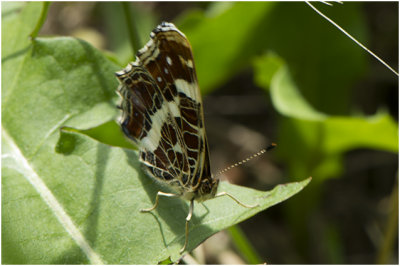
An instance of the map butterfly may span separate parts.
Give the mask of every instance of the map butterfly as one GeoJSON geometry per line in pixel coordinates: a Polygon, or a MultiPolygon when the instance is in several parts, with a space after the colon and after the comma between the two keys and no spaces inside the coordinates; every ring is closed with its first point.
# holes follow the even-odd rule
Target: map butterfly
{"type": "Polygon", "coordinates": [[[126,68],[115,74],[120,82],[118,89],[121,99],[120,107],[122,111],[120,122],[121,127],[125,135],[139,147],[139,158],[147,174],[161,183],[170,187],[176,193],[157,192],[154,207],[140,211],[147,212],[154,210],[158,206],[159,196],[174,197],[180,197],[190,202],[188,215],[186,219],[185,230],[185,241],[181,253],[187,248],[189,223],[193,214],[194,200],[201,202],[212,198],[227,195],[243,207],[252,208],[257,206],[249,206],[242,203],[234,197],[226,192],[217,193],[219,180],[211,176],[208,145],[205,131],[202,101],[196,75],[191,46],[186,36],[171,23],[163,22],[150,33],[151,40],[137,53],[136,61],[128,64],[126,68]]]}

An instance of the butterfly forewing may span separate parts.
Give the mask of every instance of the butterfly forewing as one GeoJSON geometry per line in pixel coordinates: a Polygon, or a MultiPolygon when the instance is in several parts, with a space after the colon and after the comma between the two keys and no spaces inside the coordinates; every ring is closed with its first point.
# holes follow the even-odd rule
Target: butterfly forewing
{"type": "Polygon", "coordinates": [[[137,143],[139,147],[141,161],[150,175],[172,186],[182,194],[189,192],[195,197],[200,183],[205,180],[211,179],[207,143],[204,126],[204,122],[201,98],[194,66],[194,62],[190,44],[186,38],[172,23],[161,23],[151,34],[151,40],[138,52],[136,61],[117,74],[121,84],[119,91],[122,97],[121,105],[122,109],[121,126],[125,134],[137,143]]]}

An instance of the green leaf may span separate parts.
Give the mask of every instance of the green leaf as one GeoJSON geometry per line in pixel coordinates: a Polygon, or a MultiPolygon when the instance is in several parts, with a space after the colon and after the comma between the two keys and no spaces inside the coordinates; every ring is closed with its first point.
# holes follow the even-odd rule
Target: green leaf
{"type": "Polygon", "coordinates": [[[272,80],[277,72],[285,63],[282,58],[275,54],[271,52],[261,56],[255,57],[253,61],[253,67],[255,70],[254,80],[257,85],[266,89],[268,89],[271,85],[272,80]]]}
{"type": "MultiPolygon", "coordinates": [[[[396,123],[390,115],[383,111],[371,117],[335,116],[330,116],[318,111],[310,105],[300,92],[283,60],[270,55],[266,55],[254,61],[255,75],[255,79],[258,84],[266,89],[270,89],[270,93],[273,104],[277,111],[283,115],[298,120],[302,120],[296,123],[296,131],[290,130],[290,135],[296,135],[304,137],[302,142],[310,148],[315,150],[319,149],[321,154],[330,154],[344,152],[348,150],[363,147],[386,150],[392,152],[398,152],[398,127],[396,123]]],[[[287,147],[291,154],[295,155],[290,147],[287,147]]],[[[292,142],[292,147],[297,145],[292,142]]],[[[301,156],[298,153],[295,157],[301,156]]]]}
{"type": "Polygon", "coordinates": [[[110,121],[97,127],[86,130],[78,130],[78,132],[85,134],[101,142],[109,145],[116,146],[133,149],[136,149],[132,142],[128,141],[123,134],[119,124],[116,123],[116,121],[110,121]]]}
{"type": "MultiPolygon", "coordinates": [[[[14,178],[3,178],[3,196],[7,197],[2,211],[8,215],[2,218],[8,232],[15,237],[11,243],[24,249],[28,263],[86,263],[82,254],[84,247],[73,233],[67,232],[66,217],[60,215],[55,207],[57,202],[46,202],[47,193],[52,193],[55,198],[47,201],[58,201],[65,214],[81,232],[84,239],[91,249],[85,256],[91,256],[90,263],[96,263],[96,258],[105,263],[118,264],[155,264],[169,257],[174,261],[180,258],[179,250],[184,243],[184,226],[188,208],[188,203],[178,199],[161,198],[159,207],[151,213],[140,213],[139,210],[153,205],[156,193],[163,188],[140,172],[136,152],[101,144],[83,135],[64,131],[74,143],[68,154],[53,154],[50,145],[34,159],[37,178],[46,182],[48,192],[34,182],[28,183],[33,178],[28,175],[33,169],[26,168],[27,173],[18,175],[21,169],[20,164],[15,164],[16,168],[10,167],[10,163],[6,162],[6,168],[14,178]],[[15,206],[25,205],[31,209],[32,216],[16,221],[17,217],[30,211],[15,206]],[[58,247],[48,256],[37,256],[45,249],[52,247],[58,243],[58,247]],[[63,254],[75,250],[70,255],[81,260],[76,261],[64,260],[63,254]],[[37,227],[33,234],[28,231],[33,226],[37,227]],[[33,197],[38,205],[31,206],[33,197]],[[23,231],[25,235],[18,235],[19,230],[23,231]],[[21,241],[27,238],[35,241],[21,241]],[[18,191],[14,188],[18,181],[18,191]],[[37,247],[38,242],[44,247],[37,247]]],[[[281,185],[270,191],[263,192],[237,186],[222,182],[219,191],[227,191],[243,202],[250,204],[260,204],[258,208],[248,209],[237,204],[228,197],[217,198],[201,204],[195,204],[195,211],[190,226],[188,250],[192,249],[214,233],[245,220],[259,212],[288,198],[300,191],[311,179],[300,182],[281,185]]],[[[10,150],[5,154],[18,158],[17,152],[10,150]]],[[[3,143],[12,145],[12,141],[6,139],[3,143]]]]}
{"type": "Polygon", "coordinates": [[[271,96],[274,106],[281,114],[289,116],[295,118],[309,120],[323,120],[327,116],[311,107],[299,92],[290,76],[286,67],[282,66],[275,74],[272,79],[271,84],[271,96]]]}
{"type": "Polygon", "coordinates": [[[36,152],[47,138],[53,136],[60,127],[66,125],[83,129],[94,127],[112,119],[116,116],[117,112],[115,105],[116,96],[114,90],[118,86],[113,74],[118,68],[85,42],[70,38],[53,38],[51,39],[38,39],[32,43],[29,49],[24,55],[24,61],[12,75],[4,77],[15,79],[13,86],[3,88],[7,95],[2,103],[3,125],[19,145],[25,155],[30,156],[36,152]]]}
{"type": "Polygon", "coordinates": [[[383,111],[371,117],[331,117],[322,125],[326,136],[326,140],[323,147],[325,151],[329,153],[342,152],[360,147],[384,150],[395,153],[398,153],[398,125],[390,115],[383,111]]]}

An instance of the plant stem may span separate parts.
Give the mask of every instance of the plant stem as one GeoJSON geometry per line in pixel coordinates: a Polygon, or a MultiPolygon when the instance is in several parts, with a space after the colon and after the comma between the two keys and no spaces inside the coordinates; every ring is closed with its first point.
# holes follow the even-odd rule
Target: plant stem
{"type": "Polygon", "coordinates": [[[130,4],[129,2],[122,2],[121,4],[124,12],[127,23],[128,33],[129,38],[131,45],[133,53],[135,55],[140,46],[141,48],[141,43],[140,39],[135,22],[131,15],[130,4]]]}
{"type": "Polygon", "coordinates": [[[236,225],[229,227],[227,230],[232,238],[233,241],[236,247],[243,257],[248,264],[261,264],[262,262],[261,258],[260,257],[243,232],[237,225],[236,225]]]}
{"type": "Polygon", "coordinates": [[[50,2],[43,2],[43,5],[41,14],[39,19],[33,31],[31,32],[30,37],[31,39],[35,39],[37,36],[45,21],[47,17],[48,9],[50,5],[50,2]]]}
{"type": "Polygon", "coordinates": [[[387,223],[385,227],[385,231],[383,240],[379,250],[376,263],[379,264],[385,264],[394,263],[391,260],[393,250],[396,237],[398,234],[398,207],[399,209],[398,200],[398,184],[396,184],[393,189],[390,202],[391,204],[391,208],[390,212],[388,216],[387,223]]]}

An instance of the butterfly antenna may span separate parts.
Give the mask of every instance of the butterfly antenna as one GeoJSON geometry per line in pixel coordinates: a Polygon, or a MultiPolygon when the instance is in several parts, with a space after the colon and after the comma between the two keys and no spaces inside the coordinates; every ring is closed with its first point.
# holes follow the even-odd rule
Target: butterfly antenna
{"type": "Polygon", "coordinates": [[[265,149],[263,149],[247,158],[228,167],[224,169],[217,173],[214,177],[215,178],[219,176],[225,172],[231,170],[231,169],[243,164],[261,155],[267,151],[271,150],[277,146],[277,144],[273,143],[272,143],[265,149]]]}

